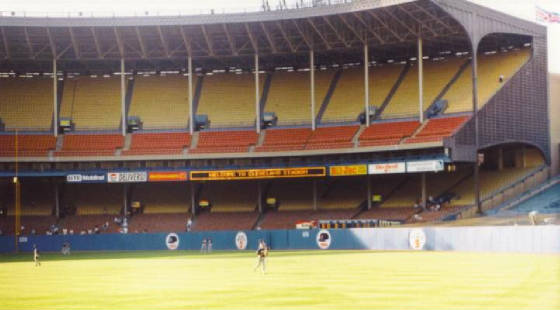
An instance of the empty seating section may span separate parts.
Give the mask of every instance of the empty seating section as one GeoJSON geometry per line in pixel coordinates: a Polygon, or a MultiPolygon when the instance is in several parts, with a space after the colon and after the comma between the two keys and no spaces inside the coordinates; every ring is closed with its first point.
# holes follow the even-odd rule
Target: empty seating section
{"type": "Polygon", "coordinates": [[[193,230],[196,231],[221,230],[251,230],[259,217],[259,212],[204,212],[197,215],[194,225],[193,230]]]}
{"type": "Polygon", "coordinates": [[[131,195],[129,199],[132,202],[139,202],[142,207],[144,214],[154,214],[169,213],[173,214],[184,213],[189,213],[191,210],[191,202],[190,185],[186,183],[172,182],[174,183],[164,182],[166,183],[135,184],[131,191],[131,195]]]}
{"type": "MultiPolygon", "coordinates": [[[[360,68],[351,68],[343,70],[335,90],[323,115],[322,122],[330,122],[355,121],[360,113],[364,111],[364,70],[361,66],[360,68]]],[[[383,66],[373,66],[369,68],[369,99],[370,105],[380,107],[388,95],[391,89],[398,79],[403,67],[399,65],[385,65],[383,66]]]]}
{"type": "Polygon", "coordinates": [[[525,166],[528,167],[536,167],[540,166],[544,164],[544,159],[541,153],[537,148],[531,148],[533,147],[529,148],[525,148],[525,166]]]}
{"type": "Polygon", "coordinates": [[[257,183],[249,181],[243,182],[210,182],[205,184],[199,198],[209,201],[211,205],[211,212],[248,212],[255,211],[257,204],[257,183]]]}
{"type": "Polygon", "coordinates": [[[189,133],[177,132],[169,132],[165,133],[137,133],[133,134],[129,150],[123,150],[122,155],[162,154],[181,154],[185,148],[190,147],[191,141],[191,137],[189,133]]]}
{"type": "Polygon", "coordinates": [[[406,139],[404,143],[418,143],[440,141],[445,137],[452,135],[460,126],[470,118],[470,116],[460,116],[456,117],[434,118],[429,120],[425,126],[413,137],[406,139]]]}
{"type": "MultiPolygon", "coordinates": [[[[25,216],[49,216],[53,214],[55,202],[54,201],[54,187],[49,179],[20,179],[20,193],[21,197],[20,204],[20,215],[25,216]]],[[[15,186],[11,181],[11,179],[7,180],[0,185],[0,208],[6,208],[7,215],[15,215],[15,206],[14,202],[15,196],[15,186]]]]}
{"type": "MultiPolygon", "coordinates": [[[[407,207],[412,207],[416,202],[420,200],[422,196],[421,183],[421,174],[408,175],[406,182],[396,189],[396,191],[387,198],[381,205],[382,208],[407,207]]],[[[470,171],[464,170],[449,173],[445,172],[426,174],[426,188],[427,196],[437,197],[445,192],[469,175],[470,171]]]]}
{"type": "MultiPolygon", "coordinates": [[[[129,116],[137,116],[142,120],[144,129],[160,129],[187,128],[189,116],[188,78],[181,75],[168,75],[166,76],[153,76],[145,77],[139,76],[135,78],[133,94],[129,112],[129,116]]],[[[193,81],[193,92],[196,86],[196,78],[193,81]]]]}
{"type": "Polygon", "coordinates": [[[110,156],[115,154],[115,149],[123,147],[124,137],[119,134],[69,134],[64,136],[64,143],[61,151],[55,152],[55,155],[60,156],[110,156]]]}
{"type": "MultiPolygon", "coordinates": [[[[56,140],[54,136],[50,135],[18,135],[17,140],[18,156],[46,156],[49,150],[55,149],[56,140]]],[[[14,157],[16,154],[16,135],[0,135],[0,157],[4,156],[7,157],[14,157]]]]}
{"type": "Polygon", "coordinates": [[[129,221],[129,233],[154,232],[182,232],[186,231],[186,224],[190,215],[185,213],[168,213],[166,214],[138,214],[133,216],[129,221]]]}
{"type": "MultiPolygon", "coordinates": [[[[479,109],[505,84],[508,79],[512,77],[523,64],[530,58],[531,52],[531,48],[522,48],[524,49],[511,51],[507,53],[499,53],[492,55],[479,55],[478,60],[478,81],[479,109]],[[504,78],[504,83],[498,80],[502,74],[504,78]]],[[[442,98],[448,100],[449,105],[445,113],[451,113],[468,111],[472,111],[472,70],[467,68],[455,82],[442,98]]]]}
{"type": "MultiPolygon", "coordinates": [[[[501,171],[494,170],[496,171],[480,170],[480,196],[482,200],[495,192],[516,181],[522,178],[535,169],[533,168],[506,168],[501,171]]],[[[458,199],[452,201],[452,205],[472,205],[474,202],[474,180],[472,177],[465,180],[448,191],[458,194],[458,199]]]]}
{"type": "Polygon", "coordinates": [[[371,124],[370,126],[363,131],[359,138],[359,146],[371,146],[390,145],[399,144],[403,138],[411,136],[420,125],[419,121],[396,121],[394,122],[379,122],[371,124]]]}
{"type": "Polygon", "coordinates": [[[412,217],[415,212],[414,208],[408,207],[400,207],[384,208],[380,208],[376,207],[359,214],[356,218],[361,219],[374,219],[387,220],[402,221],[406,221],[412,217]]]}
{"type": "MultiPolygon", "coordinates": [[[[279,72],[273,73],[271,83],[265,108],[265,112],[275,112],[278,117],[278,125],[289,125],[311,123],[310,82],[310,72],[279,72]]],[[[316,113],[320,106],[327,92],[335,71],[328,71],[316,71],[315,76],[315,87],[316,113]]]]}
{"type": "Polygon", "coordinates": [[[19,129],[36,130],[47,130],[51,128],[53,113],[53,81],[49,78],[0,78],[0,94],[2,94],[0,101],[0,117],[4,123],[7,130],[19,129]]]}
{"type": "Polygon", "coordinates": [[[277,203],[280,211],[299,210],[313,210],[313,185],[311,180],[299,180],[293,179],[291,180],[283,180],[273,181],[267,194],[267,198],[276,198],[277,203]]]}
{"type": "Polygon", "coordinates": [[[338,178],[332,181],[332,183],[327,185],[324,191],[320,194],[318,202],[318,209],[355,209],[363,202],[367,199],[366,176],[361,177],[350,177],[338,178]]]}
{"type": "MultiPolygon", "coordinates": [[[[383,112],[382,118],[394,118],[415,116],[418,115],[418,99],[419,95],[418,88],[418,66],[416,62],[407,73],[398,89],[383,112]]],[[[426,110],[455,74],[459,70],[460,66],[464,63],[465,59],[448,59],[446,60],[437,62],[425,60],[423,70],[424,78],[423,91],[424,110],[426,110]]]]}
{"type": "Polygon", "coordinates": [[[276,212],[277,211],[271,211],[265,214],[264,218],[259,226],[264,229],[295,229],[297,221],[325,220],[342,219],[350,219],[357,212],[353,209],[349,209],[345,210],[336,210],[318,211],[308,210],[276,212]]]}
{"type": "Polygon", "coordinates": [[[245,130],[241,131],[206,131],[200,132],[197,147],[189,151],[191,153],[221,153],[244,152],[248,152],[250,146],[256,145],[258,137],[257,133],[253,130],[245,130]]]}
{"type": "Polygon", "coordinates": [[[123,201],[123,188],[122,184],[67,184],[63,189],[62,208],[75,208],[76,212],[76,215],[117,215],[121,212],[123,201]]]}
{"type": "MultiPolygon", "coordinates": [[[[254,75],[248,73],[240,74],[227,73],[221,74],[205,75],[203,85],[198,105],[197,114],[208,114],[212,127],[233,127],[254,126],[256,113],[255,108],[255,86],[254,75]]],[[[259,88],[262,92],[265,76],[261,75],[259,80],[260,84],[259,88]]]]}
{"type": "Polygon", "coordinates": [[[352,148],[353,144],[352,139],[359,127],[357,126],[338,126],[334,127],[325,127],[317,128],[308,139],[305,149],[309,150],[314,149],[327,149],[348,148],[352,148]]]}
{"type": "Polygon", "coordinates": [[[60,114],[60,117],[71,117],[75,125],[76,130],[103,129],[118,129],[121,121],[121,99],[120,80],[117,78],[101,78],[79,77],[81,78],[67,79],[65,81],[60,114]]]}
{"type": "Polygon", "coordinates": [[[313,131],[309,128],[293,128],[291,129],[271,129],[266,131],[266,133],[263,145],[255,148],[255,151],[261,152],[272,151],[282,151],[299,150],[303,150],[313,131]]]}

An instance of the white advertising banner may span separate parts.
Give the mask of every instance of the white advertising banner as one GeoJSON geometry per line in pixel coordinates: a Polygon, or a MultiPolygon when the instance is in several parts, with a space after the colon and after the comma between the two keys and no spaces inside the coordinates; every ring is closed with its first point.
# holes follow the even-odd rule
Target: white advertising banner
{"type": "Polygon", "coordinates": [[[388,163],[370,164],[368,166],[368,173],[371,174],[382,174],[401,173],[405,173],[406,169],[405,162],[392,162],[388,163]]]}
{"type": "Polygon", "coordinates": [[[144,171],[139,171],[141,172],[109,172],[107,175],[107,181],[110,183],[130,183],[143,182],[147,182],[148,178],[148,173],[144,171]]]}
{"type": "Polygon", "coordinates": [[[410,161],[406,163],[406,171],[409,172],[434,172],[443,171],[444,169],[444,165],[443,160],[425,160],[421,161],[410,161]]]}

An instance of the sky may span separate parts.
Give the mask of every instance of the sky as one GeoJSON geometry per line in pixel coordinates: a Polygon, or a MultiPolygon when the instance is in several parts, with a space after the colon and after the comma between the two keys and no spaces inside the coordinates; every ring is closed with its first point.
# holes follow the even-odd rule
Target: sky
{"type": "MultiPolygon", "coordinates": [[[[23,11],[28,16],[65,16],[69,13],[75,14],[82,11],[87,17],[92,13],[96,16],[109,16],[116,15],[123,16],[144,15],[146,11],[151,15],[202,14],[208,14],[212,8],[215,13],[254,11],[258,10],[263,0],[206,0],[202,1],[190,0],[90,0],[0,0],[0,12],[5,12],[17,11],[19,16],[23,11]]],[[[468,0],[521,18],[533,21],[535,20],[535,4],[546,10],[560,13],[560,0],[468,0]]],[[[560,74],[560,55],[560,39],[560,24],[548,24],[549,46],[549,71],[560,74]]],[[[275,7],[281,0],[268,0],[271,7],[275,7]]],[[[290,6],[296,5],[296,0],[284,0],[290,6]]]]}

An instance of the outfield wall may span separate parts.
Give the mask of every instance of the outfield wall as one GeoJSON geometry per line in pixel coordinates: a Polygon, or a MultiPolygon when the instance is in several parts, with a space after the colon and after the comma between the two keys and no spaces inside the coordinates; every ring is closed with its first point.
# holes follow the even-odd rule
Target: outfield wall
{"type": "MultiPolygon", "coordinates": [[[[212,238],[214,250],[236,250],[245,246],[249,250],[255,250],[258,239],[264,239],[272,249],[358,249],[381,250],[415,250],[497,252],[560,253],[560,226],[496,226],[450,227],[398,228],[367,228],[324,230],[275,230],[247,231],[240,233],[236,231],[186,232],[171,235],[164,233],[142,234],[115,234],[56,236],[24,236],[19,238],[19,247],[21,251],[31,251],[34,243],[42,251],[59,251],[64,242],[70,242],[73,251],[149,250],[167,250],[172,247],[181,250],[199,250],[203,238],[212,238]],[[330,238],[320,241],[321,234],[327,234],[330,238]]],[[[14,252],[15,244],[13,236],[0,236],[0,252],[14,252]]]]}

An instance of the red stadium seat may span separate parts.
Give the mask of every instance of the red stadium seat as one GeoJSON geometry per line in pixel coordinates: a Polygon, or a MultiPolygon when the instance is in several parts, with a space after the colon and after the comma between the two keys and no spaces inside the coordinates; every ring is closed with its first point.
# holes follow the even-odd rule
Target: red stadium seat
{"type": "Polygon", "coordinates": [[[123,148],[124,138],[121,134],[72,134],[70,135],[65,135],[64,142],[62,150],[55,153],[58,156],[113,156],[117,148],[123,148]]]}
{"type": "Polygon", "coordinates": [[[220,131],[200,132],[198,144],[196,148],[189,151],[189,153],[224,153],[247,152],[249,151],[249,147],[256,144],[258,139],[258,136],[256,132],[252,130],[244,130],[240,131],[220,131]]]}
{"type": "Polygon", "coordinates": [[[458,116],[456,117],[452,117],[438,118],[430,119],[424,128],[418,133],[414,137],[406,139],[405,143],[421,143],[441,141],[444,137],[448,137],[459,128],[462,124],[468,120],[470,116],[458,116]]]}
{"type": "MultiPolygon", "coordinates": [[[[18,156],[46,156],[48,151],[54,149],[56,144],[56,138],[51,135],[18,135],[17,141],[18,145],[18,156]]],[[[15,135],[0,135],[0,156],[7,157],[14,157],[16,154],[15,147],[16,139],[15,135]]]]}
{"type": "Polygon", "coordinates": [[[420,125],[419,121],[397,121],[393,122],[386,122],[374,123],[364,130],[359,139],[360,146],[378,146],[399,144],[403,138],[411,136],[420,125]]]}
{"type": "Polygon", "coordinates": [[[191,143],[191,136],[189,133],[175,132],[168,132],[166,133],[143,133],[133,134],[130,149],[122,152],[122,155],[148,155],[171,154],[181,154],[184,148],[188,148],[191,143]]]}

